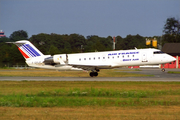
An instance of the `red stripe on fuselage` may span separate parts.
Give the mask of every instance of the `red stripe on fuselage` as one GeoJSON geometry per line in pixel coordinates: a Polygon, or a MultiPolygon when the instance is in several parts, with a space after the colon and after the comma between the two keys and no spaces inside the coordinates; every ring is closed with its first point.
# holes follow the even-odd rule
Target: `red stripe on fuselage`
{"type": "Polygon", "coordinates": [[[26,59],[30,57],[25,53],[19,48],[18,48],[21,53],[26,59]]]}

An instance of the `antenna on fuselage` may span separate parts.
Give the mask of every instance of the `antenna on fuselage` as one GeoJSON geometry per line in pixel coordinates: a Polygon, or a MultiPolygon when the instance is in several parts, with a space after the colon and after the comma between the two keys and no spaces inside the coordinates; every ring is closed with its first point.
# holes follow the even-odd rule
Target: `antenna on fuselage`
{"type": "Polygon", "coordinates": [[[135,48],[134,46],[135,50],[137,50],[136,46],[135,48]]]}

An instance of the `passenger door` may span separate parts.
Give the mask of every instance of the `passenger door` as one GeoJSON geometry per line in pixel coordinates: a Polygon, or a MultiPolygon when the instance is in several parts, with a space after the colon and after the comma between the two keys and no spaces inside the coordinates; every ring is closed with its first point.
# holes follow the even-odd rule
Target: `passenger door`
{"type": "Polygon", "coordinates": [[[147,53],[143,52],[142,55],[142,62],[148,62],[147,57],[147,53]]]}

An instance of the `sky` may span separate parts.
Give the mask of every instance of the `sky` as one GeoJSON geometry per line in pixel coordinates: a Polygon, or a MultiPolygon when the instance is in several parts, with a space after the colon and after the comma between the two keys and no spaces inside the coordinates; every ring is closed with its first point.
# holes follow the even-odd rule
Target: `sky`
{"type": "Polygon", "coordinates": [[[42,33],[46,33],[49,34],[53,33],[60,34],[72,34],[74,33],[82,35],[85,37],[89,35],[98,35],[99,37],[118,36],[125,37],[128,35],[136,35],[138,34],[144,37],[162,36],[163,32],[163,28],[165,24],[167,18],[174,17],[177,19],[180,19],[180,0],[0,0],[0,30],[4,31],[6,36],[9,37],[14,31],[23,30],[27,31],[29,37],[42,33]]]}

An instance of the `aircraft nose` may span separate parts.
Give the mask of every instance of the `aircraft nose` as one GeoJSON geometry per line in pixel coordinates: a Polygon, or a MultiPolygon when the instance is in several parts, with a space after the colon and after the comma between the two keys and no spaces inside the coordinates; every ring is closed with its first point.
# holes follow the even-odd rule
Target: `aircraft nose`
{"type": "Polygon", "coordinates": [[[171,56],[169,58],[170,63],[171,62],[176,61],[176,58],[175,58],[171,56]]]}
{"type": "Polygon", "coordinates": [[[176,61],[176,58],[172,57],[172,61],[176,61]]]}

